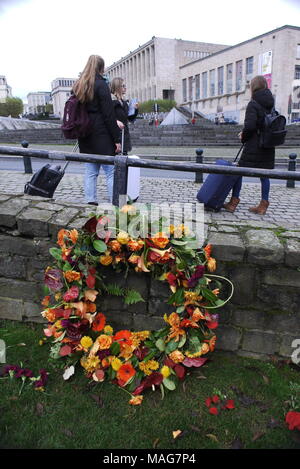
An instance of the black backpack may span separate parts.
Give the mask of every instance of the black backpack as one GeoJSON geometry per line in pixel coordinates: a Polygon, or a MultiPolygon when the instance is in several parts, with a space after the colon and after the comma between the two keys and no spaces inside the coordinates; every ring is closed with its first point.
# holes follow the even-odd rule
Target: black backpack
{"type": "Polygon", "coordinates": [[[39,196],[48,198],[52,198],[53,195],[60,181],[64,175],[66,167],[68,163],[67,162],[63,169],[61,169],[61,166],[47,164],[41,168],[34,174],[29,182],[25,184],[24,193],[35,196],[39,196]]]}
{"type": "Polygon", "coordinates": [[[278,113],[273,106],[272,110],[268,113],[260,104],[259,106],[264,112],[264,116],[263,127],[258,130],[259,142],[259,148],[273,148],[280,145],[284,143],[287,132],[286,127],[286,118],[278,113]]]}

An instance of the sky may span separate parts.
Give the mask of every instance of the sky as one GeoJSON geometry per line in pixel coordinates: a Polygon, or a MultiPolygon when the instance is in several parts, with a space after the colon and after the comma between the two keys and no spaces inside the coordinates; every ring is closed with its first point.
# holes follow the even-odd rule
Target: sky
{"type": "Polygon", "coordinates": [[[287,24],[300,27],[300,0],[161,0],[0,0],[0,75],[5,75],[15,97],[20,97],[26,103],[28,92],[51,91],[51,83],[56,77],[76,78],[83,69],[90,54],[102,55],[107,66],[117,61],[150,40],[153,36],[233,45],[287,24]]]}

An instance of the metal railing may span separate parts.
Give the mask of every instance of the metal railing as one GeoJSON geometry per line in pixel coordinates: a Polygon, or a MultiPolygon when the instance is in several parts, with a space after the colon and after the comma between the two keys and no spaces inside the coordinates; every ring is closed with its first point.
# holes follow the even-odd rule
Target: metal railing
{"type": "MultiPolygon", "coordinates": [[[[296,171],[295,161],[297,156],[295,153],[291,160],[293,167],[286,171],[276,170],[249,168],[234,166],[224,166],[212,164],[192,163],[182,163],[132,158],[129,156],[120,155],[112,156],[77,153],[43,150],[36,150],[24,148],[5,146],[0,146],[0,155],[5,155],[29,157],[51,160],[98,163],[102,164],[115,165],[113,191],[113,204],[118,205],[120,196],[127,194],[127,187],[128,167],[132,167],[173,171],[191,172],[202,175],[204,173],[215,174],[236,175],[250,177],[266,177],[272,179],[286,180],[291,182],[300,181],[300,171],[296,171]]],[[[199,153],[197,161],[201,161],[202,156],[201,149],[198,149],[199,153]]]]}

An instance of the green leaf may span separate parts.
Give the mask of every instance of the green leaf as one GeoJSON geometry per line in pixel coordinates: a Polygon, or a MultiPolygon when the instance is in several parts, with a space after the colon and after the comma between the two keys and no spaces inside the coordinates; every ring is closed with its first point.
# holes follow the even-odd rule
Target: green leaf
{"type": "Polygon", "coordinates": [[[168,354],[176,350],[178,346],[178,342],[177,342],[173,339],[166,345],[165,352],[167,354],[168,354]]]}
{"type": "Polygon", "coordinates": [[[176,385],[174,381],[170,378],[164,378],[162,384],[163,382],[163,384],[168,390],[172,391],[176,389],[176,385]]]}
{"type": "Polygon", "coordinates": [[[56,248],[52,247],[54,248],[50,248],[49,251],[50,253],[55,259],[60,260],[62,259],[62,254],[61,249],[56,248]]]}
{"type": "Polygon", "coordinates": [[[167,302],[167,304],[171,304],[172,305],[174,303],[178,305],[182,304],[184,301],[184,290],[183,288],[179,288],[173,295],[171,295],[167,302]]]}
{"type": "Polygon", "coordinates": [[[185,310],[185,306],[181,306],[177,308],[176,311],[179,315],[181,313],[185,310]]]}
{"type": "Polygon", "coordinates": [[[186,334],[183,336],[182,336],[178,344],[178,348],[184,347],[182,346],[185,344],[186,340],[186,334]]]}
{"type": "Polygon", "coordinates": [[[93,240],[93,246],[95,250],[101,253],[103,253],[107,250],[107,246],[104,241],[99,240],[95,240],[94,242],[93,240]]]}
{"type": "Polygon", "coordinates": [[[157,350],[154,350],[152,351],[145,357],[143,361],[146,362],[152,359],[157,354],[157,350]]]}
{"type": "Polygon", "coordinates": [[[160,385],[161,395],[162,395],[161,399],[163,400],[164,398],[164,394],[165,396],[164,391],[164,387],[162,383],[160,385]]]}
{"type": "Polygon", "coordinates": [[[189,346],[188,348],[190,353],[196,353],[200,350],[201,344],[199,339],[197,338],[199,337],[194,336],[189,338],[189,346]]]}
{"type": "Polygon", "coordinates": [[[126,289],[122,288],[116,284],[108,284],[104,286],[106,290],[109,295],[122,296],[125,294],[125,290],[126,289]]]}
{"type": "Polygon", "coordinates": [[[162,352],[165,351],[166,345],[164,340],[160,338],[160,339],[157,340],[155,344],[158,349],[162,352]]]}
{"type": "Polygon", "coordinates": [[[117,342],[113,342],[112,346],[111,344],[110,350],[111,354],[117,356],[120,352],[120,344],[117,342]]]}
{"type": "Polygon", "coordinates": [[[129,305],[134,304],[141,301],[144,302],[146,302],[145,301],[140,294],[140,293],[135,290],[129,289],[126,290],[126,295],[124,301],[125,304],[129,305]]]}
{"type": "Polygon", "coordinates": [[[176,239],[172,239],[171,242],[172,244],[180,246],[183,246],[187,244],[187,241],[180,241],[176,239]]]}
{"type": "Polygon", "coordinates": [[[63,271],[65,272],[69,270],[72,270],[72,267],[70,263],[69,262],[65,262],[64,266],[63,267],[63,271]]]}
{"type": "Polygon", "coordinates": [[[218,297],[210,290],[206,288],[202,288],[201,291],[202,294],[205,298],[214,303],[218,300],[218,297]]]}

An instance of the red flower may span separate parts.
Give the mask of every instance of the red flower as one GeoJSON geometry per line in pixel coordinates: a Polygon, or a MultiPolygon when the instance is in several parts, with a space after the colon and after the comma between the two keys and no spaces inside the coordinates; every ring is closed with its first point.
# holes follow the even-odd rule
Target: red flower
{"type": "Polygon", "coordinates": [[[175,274],[171,273],[172,272],[168,273],[166,278],[170,286],[177,286],[177,278],[175,274]]]}
{"type": "Polygon", "coordinates": [[[211,404],[212,400],[211,401],[211,397],[208,397],[205,401],[205,405],[209,408],[211,404]]]}
{"type": "Polygon", "coordinates": [[[225,405],[225,408],[230,409],[228,410],[233,409],[235,408],[235,405],[234,400],[230,399],[228,400],[227,401],[225,405]]]}
{"type": "Polygon", "coordinates": [[[212,397],[212,402],[216,404],[216,402],[217,404],[220,400],[219,396],[215,395],[213,396],[212,397]]]}
{"type": "Polygon", "coordinates": [[[187,367],[199,367],[205,364],[205,362],[209,359],[205,358],[198,357],[194,358],[190,358],[186,357],[182,364],[187,367]]]}
{"type": "Polygon", "coordinates": [[[71,355],[72,351],[71,347],[69,345],[65,345],[61,347],[59,352],[60,356],[65,357],[63,356],[71,355]]]}
{"type": "Polygon", "coordinates": [[[120,386],[125,386],[128,381],[137,373],[131,364],[132,363],[124,363],[119,369],[117,373],[118,382],[120,386]]]}
{"type": "Polygon", "coordinates": [[[174,368],[174,370],[176,374],[179,379],[184,379],[185,375],[186,375],[186,371],[185,367],[181,366],[183,365],[177,364],[176,364],[174,368]]]}
{"type": "Polygon", "coordinates": [[[134,395],[139,395],[143,390],[152,386],[152,385],[157,386],[158,386],[162,383],[163,379],[164,379],[162,374],[158,372],[154,372],[150,375],[146,377],[142,382],[132,393],[134,395]]]}
{"type": "Polygon", "coordinates": [[[113,339],[114,339],[115,342],[119,342],[119,343],[122,348],[122,345],[132,345],[132,335],[130,331],[126,330],[121,330],[115,334],[113,339]]]}
{"type": "Polygon", "coordinates": [[[96,278],[95,277],[96,270],[95,268],[91,268],[90,267],[88,276],[86,278],[86,283],[88,287],[88,288],[93,289],[95,285],[96,278]]]}
{"type": "Polygon", "coordinates": [[[206,322],[207,327],[210,329],[214,329],[218,327],[218,322],[216,321],[212,321],[210,322],[206,322]]]}
{"type": "Polygon", "coordinates": [[[90,233],[95,233],[98,221],[96,217],[93,217],[87,221],[83,227],[83,229],[89,232],[90,233]]]}
{"type": "Polygon", "coordinates": [[[213,415],[218,415],[218,411],[217,407],[212,407],[209,409],[209,413],[213,415]]]}
{"type": "Polygon", "coordinates": [[[289,425],[289,430],[293,430],[295,429],[300,430],[300,412],[290,411],[286,414],[285,422],[289,425]]]}
{"type": "Polygon", "coordinates": [[[73,286],[63,295],[63,299],[67,302],[69,302],[78,298],[79,294],[79,290],[78,286],[73,286]]]}
{"type": "Polygon", "coordinates": [[[106,320],[106,318],[104,314],[102,313],[98,313],[95,318],[93,322],[92,327],[93,330],[98,332],[102,331],[105,326],[106,320]]]}

